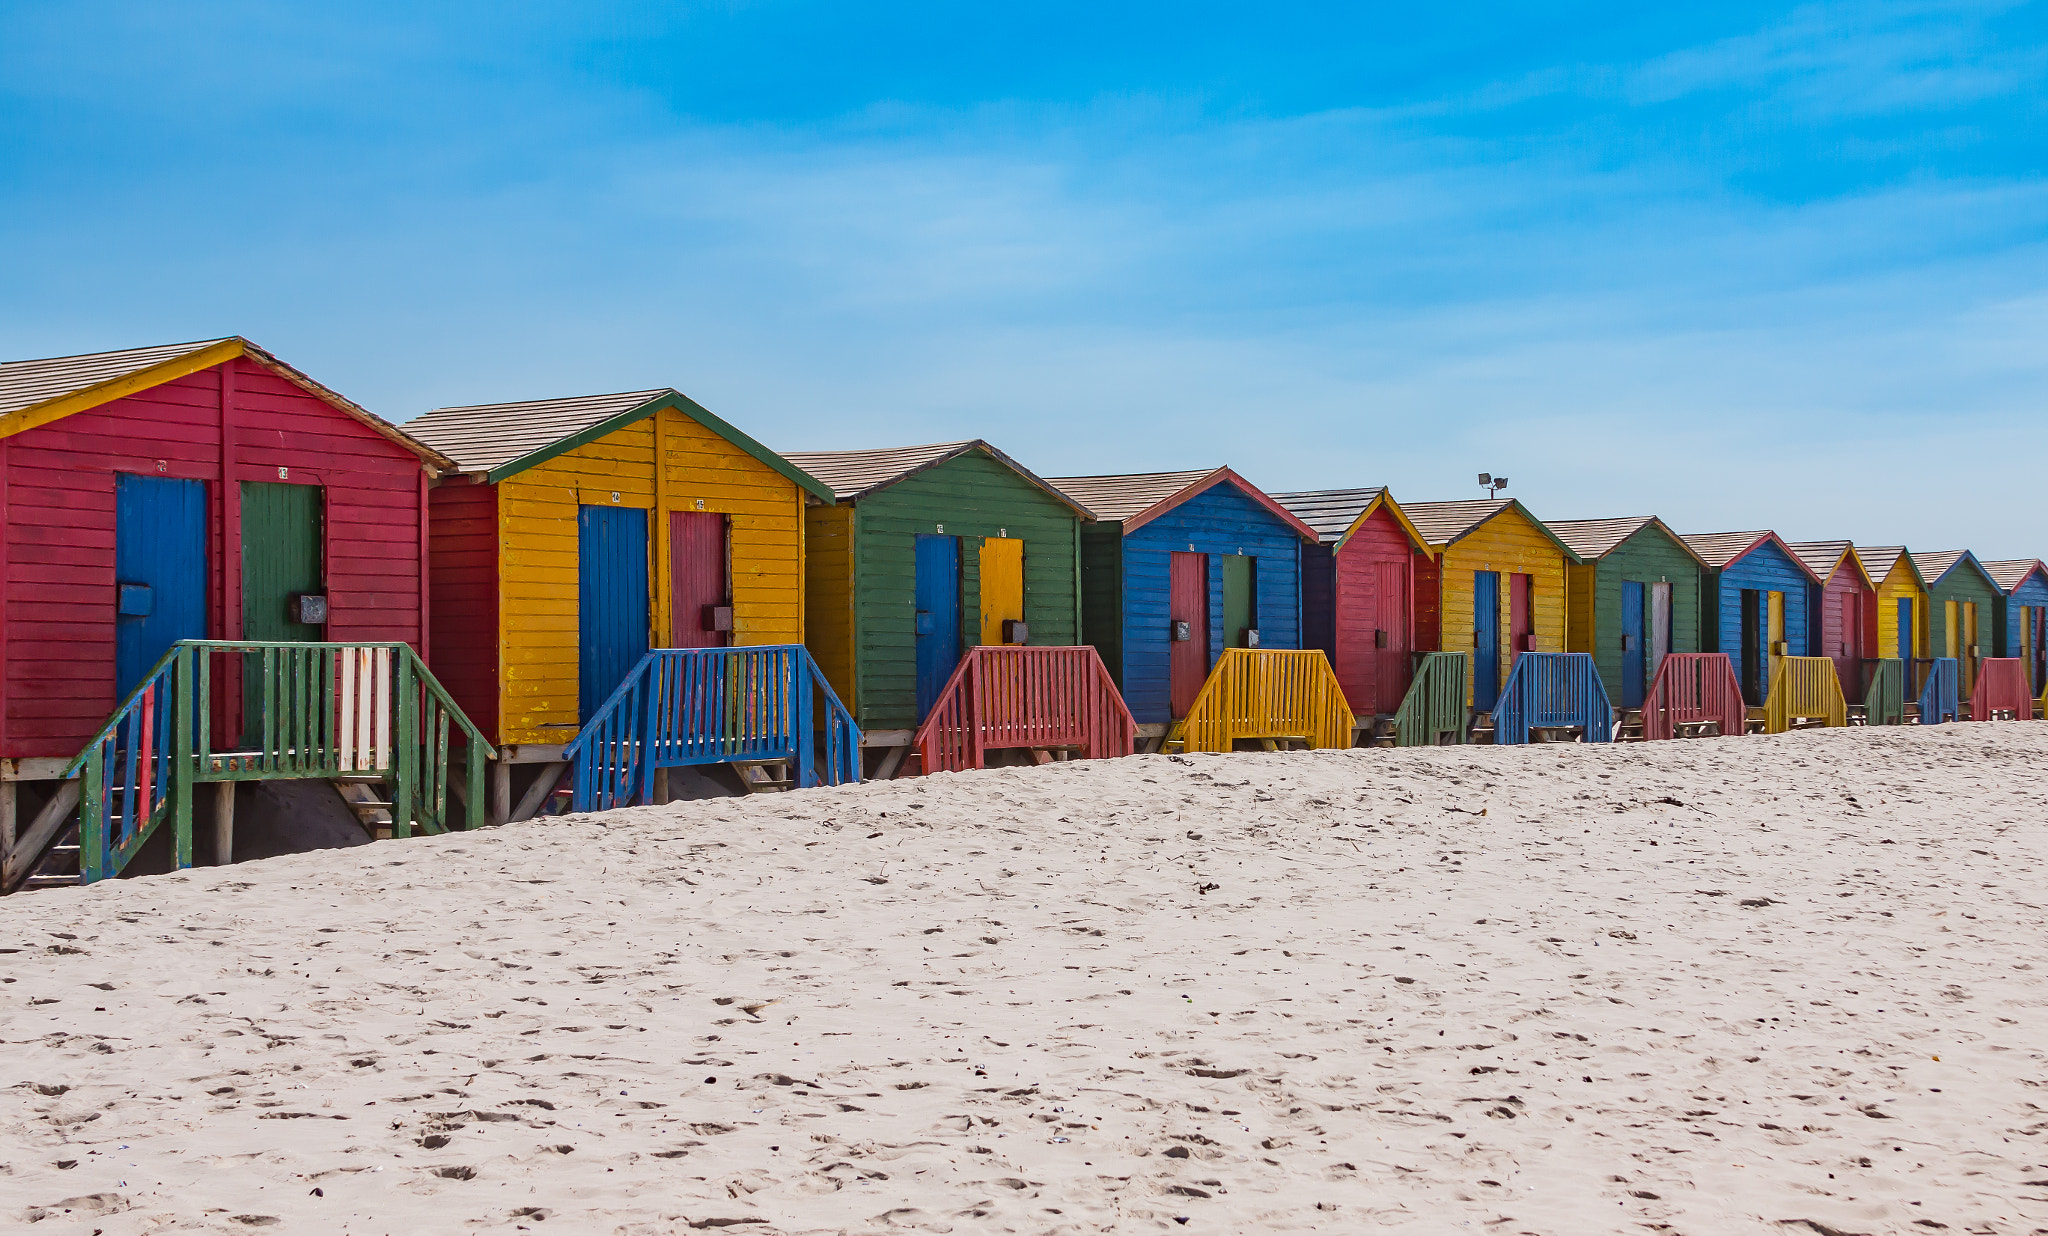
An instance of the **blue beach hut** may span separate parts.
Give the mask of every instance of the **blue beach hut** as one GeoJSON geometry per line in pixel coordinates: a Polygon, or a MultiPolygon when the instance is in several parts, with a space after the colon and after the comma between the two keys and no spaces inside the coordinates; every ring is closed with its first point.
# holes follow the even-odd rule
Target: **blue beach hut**
{"type": "Polygon", "coordinates": [[[1983,567],[2004,593],[1999,607],[1998,622],[1999,655],[2023,659],[2027,665],[2031,694],[2038,697],[2044,689],[2044,678],[2048,678],[2048,567],[2039,560],[2001,560],[1982,563],[1983,567]]]}
{"type": "Polygon", "coordinates": [[[1157,737],[1171,721],[1184,717],[1225,648],[1301,649],[1301,559],[1304,546],[1318,544],[1316,531],[1226,466],[1198,471],[1055,478],[1050,483],[1096,515],[1098,522],[1082,525],[1082,625],[1084,641],[1095,646],[1119,686],[1142,734],[1157,737]]]}
{"type": "Polygon", "coordinates": [[[1686,534],[1681,538],[1712,570],[1711,582],[1702,592],[1701,632],[1704,650],[1727,653],[1737,671],[1746,703],[1757,706],[1766,703],[1775,657],[1812,655],[1811,597],[1825,584],[1776,533],[1767,530],[1711,534],[1686,534]]]}

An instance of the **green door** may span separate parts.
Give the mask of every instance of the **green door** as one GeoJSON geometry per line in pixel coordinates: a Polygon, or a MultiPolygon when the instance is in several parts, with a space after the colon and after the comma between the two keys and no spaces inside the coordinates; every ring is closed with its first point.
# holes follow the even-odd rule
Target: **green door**
{"type": "MultiPolygon", "coordinates": [[[[323,491],[317,486],[244,481],[241,486],[242,566],[242,638],[249,641],[316,642],[324,638],[324,624],[301,622],[301,596],[325,597],[323,577],[323,491]]],[[[261,736],[262,657],[253,653],[244,659],[243,747],[251,746],[261,736]]]]}
{"type": "Polygon", "coordinates": [[[1255,647],[1254,640],[1247,637],[1247,632],[1257,629],[1255,597],[1256,576],[1254,558],[1243,555],[1220,555],[1223,595],[1224,647],[1255,647]]]}

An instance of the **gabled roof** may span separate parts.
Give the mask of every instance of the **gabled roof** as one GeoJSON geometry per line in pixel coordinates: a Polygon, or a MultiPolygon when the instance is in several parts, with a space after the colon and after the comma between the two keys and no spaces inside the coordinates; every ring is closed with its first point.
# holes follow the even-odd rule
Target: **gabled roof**
{"type": "Polygon", "coordinates": [[[2048,565],[2039,560],[1997,560],[1979,564],[2002,590],[2009,596],[2025,582],[2028,576],[2038,573],[2042,575],[2044,584],[2048,584],[2048,565]]]}
{"type": "Polygon", "coordinates": [[[1999,586],[1996,581],[1969,550],[1956,551],[1939,551],[1923,553],[1911,553],[1910,557],[1929,590],[1938,585],[1945,577],[1966,563],[1995,587],[1999,586]]]}
{"type": "Polygon", "coordinates": [[[460,471],[485,474],[489,484],[498,482],[668,408],[674,408],[829,505],[834,499],[828,486],[672,388],[434,409],[407,423],[406,429],[455,460],[460,471]]]}
{"type": "Polygon", "coordinates": [[[1844,540],[1787,543],[1787,548],[1825,585],[1846,558],[1867,585],[1874,587],[1876,581],[1855,553],[1851,542],[1844,540]]]}
{"type": "Polygon", "coordinates": [[[242,337],[233,337],[61,357],[0,363],[0,437],[7,437],[245,356],[443,471],[453,467],[452,461],[435,449],[300,372],[242,337]]]}
{"type": "Polygon", "coordinates": [[[1427,549],[1427,543],[1404,510],[1383,487],[1310,491],[1273,495],[1274,500],[1293,513],[1318,534],[1321,543],[1336,549],[1341,547],[1377,508],[1383,507],[1389,511],[1418,548],[1427,549]]]}
{"type": "Polygon", "coordinates": [[[1875,582],[1883,582],[1902,560],[1913,575],[1916,586],[1924,590],[1926,582],[1904,546],[1890,546],[1878,547],[1856,546],[1854,552],[1865,570],[1866,576],[1875,582]]]}
{"type": "Polygon", "coordinates": [[[1684,539],[1674,532],[1656,516],[1642,516],[1584,520],[1546,521],[1546,526],[1586,562],[1594,562],[1612,552],[1629,539],[1648,527],[1656,526],[1676,545],[1703,567],[1708,566],[1684,539]]]}
{"type": "Polygon", "coordinates": [[[1086,519],[1095,519],[1092,510],[981,439],[957,442],[871,450],[784,452],[784,457],[831,488],[839,501],[856,501],[926,470],[976,451],[984,452],[1086,519]]]}
{"type": "Polygon", "coordinates": [[[1305,539],[1317,541],[1316,530],[1226,466],[1203,470],[1182,472],[1052,478],[1050,482],[1095,513],[1096,519],[1121,522],[1125,536],[1221,483],[1230,483],[1305,539]]]}
{"type": "Polygon", "coordinates": [[[1432,549],[1440,551],[1475,531],[1483,524],[1512,508],[1553,542],[1572,563],[1583,564],[1583,559],[1547,526],[1535,517],[1515,499],[1472,499],[1408,504],[1403,508],[1420,536],[1432,549]]]}
{"type": "Polygon", "coordinates": [[[1683,534],[1681,539],[1693,549],[1697,555],[1713,569],[1722,570],[1766,543],[1775,543],[1791,561],[1818,584],[1826,582],[1773,531],[1745,531],[1713,534],[1683,534]]]}

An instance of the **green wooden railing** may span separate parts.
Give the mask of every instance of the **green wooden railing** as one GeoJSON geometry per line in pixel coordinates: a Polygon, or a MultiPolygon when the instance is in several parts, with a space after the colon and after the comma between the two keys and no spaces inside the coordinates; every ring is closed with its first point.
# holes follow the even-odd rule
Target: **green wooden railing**
{"type": "Polygon", "coordinates": [[[1864,703],[1866,725],[1900,725],[1904,723],[1905,682],[1905,663],[1899,659],[1880,659],[1875,661],[1871,680],[1864,703]]]}
{"type": "Polygon", "coordinates": [[[1450,743],[1463,743],[1465,739],[1466,693],[1466,654],[1462,652],[1434,652],[1423,654],[1410,687],[1394,717],[1398,746],[1439,745],[1448,733],[1450,743]]]}
{"type": "Polygon", "coordinates": [[[408,645],[401,643],[310,643],[243,641],[181,641],[170,649],[62,775],[80,778],[80,876],[87,883],[116,875],[166,819],[174,829],[176,866],[191,866],[193,785],[248,780],[378,777],[388,786],[393,836],[443,832],[453,827],[451,754],[465,743],[462,828],[484,823],[484,772],[493,748],[408,645]]]}

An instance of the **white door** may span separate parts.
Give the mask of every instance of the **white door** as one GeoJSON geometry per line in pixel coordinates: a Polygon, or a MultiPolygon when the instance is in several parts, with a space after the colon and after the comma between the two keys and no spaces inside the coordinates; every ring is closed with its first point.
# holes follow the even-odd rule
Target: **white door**
{"type": "Polygon", "coordinates": [[[1667,581],[1650,585],[1651,591],[1649,625],[1649,680],[1653,682],[1663,659],[1671,650],[1670,618],[1671,614],[1671,586],[1667,581]]]}

